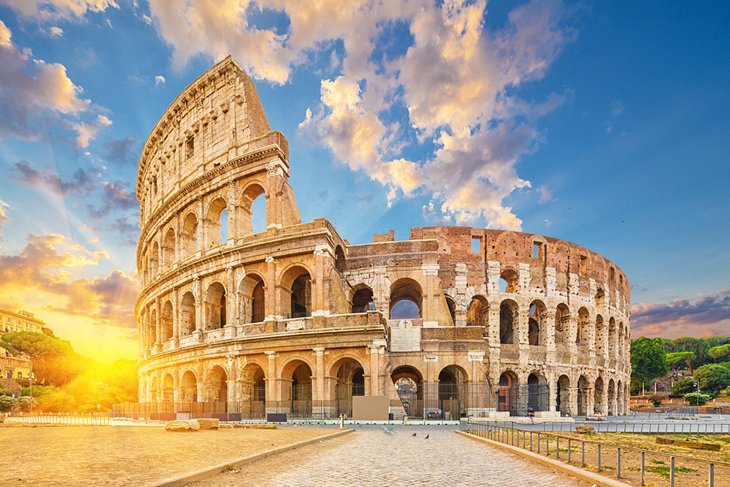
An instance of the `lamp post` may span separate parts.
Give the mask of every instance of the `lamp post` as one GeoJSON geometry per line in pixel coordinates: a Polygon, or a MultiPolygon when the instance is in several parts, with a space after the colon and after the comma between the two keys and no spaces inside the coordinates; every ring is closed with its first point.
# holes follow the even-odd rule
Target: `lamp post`
{"type": "Polygon", "coordinates": [[[695,381],[694,385],[697,389],[696,390],[696,406],[699,407],[699,396],[700,394],[699,381],[695,381]]]}

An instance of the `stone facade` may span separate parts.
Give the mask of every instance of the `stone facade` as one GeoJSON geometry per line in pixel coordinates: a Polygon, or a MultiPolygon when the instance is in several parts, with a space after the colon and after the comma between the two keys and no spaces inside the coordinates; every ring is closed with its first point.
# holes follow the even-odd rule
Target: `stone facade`
{"type": "Polygon", "coordinates": [[[173,101],[147,139],[140,161],[137,182],[141,230],[136,263],[144,284],[135,308],[140,337],[139,401],[171,405],[206,403],[247,416],[276,411],[296,416],[332,416],[347,412],[352,395],[388,395],[393,415],[435,416],[535,414],[622,414],[628,411],[629,353],[629,283],[620,269],[609,260],[578,245],[542,235],[464,227],[412,228],[409,241],[395,241],[393,232],[375,236],[373,244],[350,245],[325,218],[302,223],[289,179],[288,144],[282,133],[270,130],[253,83],[229,56],[197,79],[173,101]],[[265,229],[255,231],[254,200],[265,198],[265,229]]]}
{"type": "Polygon", "coordinates": [[[23,331],[41,333],[45,323],[42,321],[34,317],[32,313],[22,310],[17,312],[13,312],[9,310],[0,309],[0,332],[23,331]]]}

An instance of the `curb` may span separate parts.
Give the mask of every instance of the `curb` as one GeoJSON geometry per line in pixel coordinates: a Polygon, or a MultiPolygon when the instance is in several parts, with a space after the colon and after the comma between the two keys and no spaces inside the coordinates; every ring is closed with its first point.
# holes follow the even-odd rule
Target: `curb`
{"type": "Polygon", "coordinates": [[[204,479],[218,474],[224,472],[226,467],[234,466],[239,467],[267,457],[300,447],[325,440],[332,439],[353,432],[352,428],[323,436],[313,438],[248,456],[230,461],[210,467],[207,467],[178,476],[172,477],[151,483],[146,485],[153,487],[166,487],[181,486],[188,483],[204,479]]]}
{"type": "Polygon", "coordinates": [[[509,452],[514,453],[534,462],[538,463],[592,484],[596,487],[633,487],[616,479],[611,479],[596,473],[588,471],[536,453],[516,447],[497,442],[489,439],[479,437],[463,431],[454,431],[459,434],[471,439],[482,442],[509,452]]]}

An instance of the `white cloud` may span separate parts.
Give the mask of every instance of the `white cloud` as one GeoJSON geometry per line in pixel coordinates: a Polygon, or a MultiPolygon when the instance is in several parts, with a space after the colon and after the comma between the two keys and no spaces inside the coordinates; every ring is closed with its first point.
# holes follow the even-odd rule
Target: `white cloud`
{"type": "Polygon", "coordinates": [[[6,5],[22,16],[28,18],[41,21],[56,20],[62,19],[67,20],[79,19],[88,13],[97,13],[105,11],[108,8],[119,8],[118,4],[113,0],[0,0],[0,4],[6,5]]]}
{"type": "Polygon", "coordinates": [[[12,35],[11,32],[4,22],[0,19],[0,47],[5,48],[12,48],[12,43],[11,39],[12,35]]]}
{"type": "Polygon", "coordinates": [[[0,199],[0,244],[3,240],[3,229],[9,218],[8,215],[9,205],[4,201],[0,199]]]}
{"type": "Polygon", "coordinates": [[[51,26],[49,30],[52,36],[57,37],[62,37],[63,35],[63,29],[57,26],[51,26]]]}
{"type": "Polygon", "coordinates": [[[155,75],[155,85],[158,86],[165,83],[166,81],[165,77],[161,75],[157,75],[156,77],[155,75]]]}
{"type": "Polygon", "coordinates": [[[88,122],[81,122],[72,124],[78,135],[76,140],[78,148],[87,148],[92,140],[95,139],[98,133],[101,129],[112,125],[112,121],[104,115],[98,115],[96,120],[88,122]]]}

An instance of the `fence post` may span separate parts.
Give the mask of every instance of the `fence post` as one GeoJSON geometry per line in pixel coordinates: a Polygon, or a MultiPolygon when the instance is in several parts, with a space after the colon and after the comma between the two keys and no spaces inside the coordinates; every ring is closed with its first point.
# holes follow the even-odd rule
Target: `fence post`
{"type": "Polygon", "coordinates": [[[621,449],[619,446],[617,449],[617,478],[620,479],[621,477],[621,449]]]}
{"type": "Polygon", "coordinates": [[[581,444],[581,466],[584,467],[586,466],[585,459],[585,443],[582,439],[581,444]]]}
{"type": "Polygon", "coordinates": [[[599,472],[602,470],[601,459],[601,450],[602,444],[600,443],[598,443],[598,470],[599,472]]]}
{"type": "Polygon", "coordinates": [[[572,462],[571,461],[571,457],[572,449],[571,445],[572,441],[570,437],[568,440],[568,463],[572,462]]]}
{"type": "Polygon", "coordinates": [[[560,458],[559,455],[559,440],[560,436],[556,437],[556,458],[560,458]]]}
{"type": "Polygon", "coordinates": [[[641,453],[641,483],[640,485],[644,486],[645,484],[645,453],[643,450],[641,453]]]}
{"type": "Polygon", "coordinates": [[[674,487],[675,485],[675,457],[671,455],[670,460],[670,487],[674,487]]]}
{"type": "Polygon", "coordinates": [[[534,432],[530,431],[530,451],[533,451],[533,433],[534,432]]]}
{"type": "Polygon", "coordinates": [[[537,453],[540,454],[541,450],[541,435],[538,431],[537,436],[537,441],[538,445],[537,453]]]}
{"type": "Polygon", "coordinates": [[[709,473],[708,486],[710,487],[714,487],[714,463],[710,463],[709,468],[709,473]]]}

